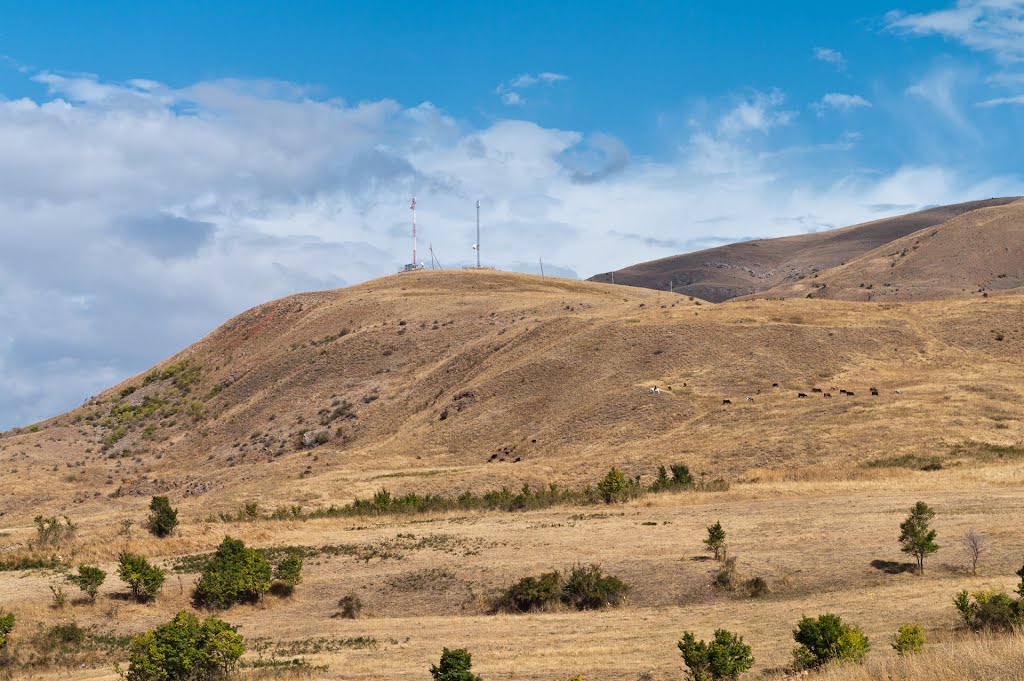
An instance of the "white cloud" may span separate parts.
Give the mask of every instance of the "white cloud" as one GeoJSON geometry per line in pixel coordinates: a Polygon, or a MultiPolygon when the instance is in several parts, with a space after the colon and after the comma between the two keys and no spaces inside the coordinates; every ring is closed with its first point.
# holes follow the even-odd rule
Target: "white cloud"
{"type": "Polygon", "coordinates": [[[781,91],[776,89],[766,92],[755,91],[737,104],[732,110],[728,112],[719,120],[718,129],[721,134],[731,137],[740,135],[747,132],[765,132],[772,128],[789,124],[798,115],[793,111],[779,110],[785,99],[781,91]]]}
{"type": "Polygon", "coordinates": [[[939,68],[930,72],[906,89],[906,94],[923,99],[931,104],[940,114],[961,131],[974,136],[978,135],[977,131],[968,120],[961,109],[959,98],[960,89],[967,76],[954,68],[939,68]]]}
{"type": "Polygon", "coordinates": [[[778,91],[750,94],[694,128],[677,153],[662,161],[631,158],[628,147],[611,135],[548,128],[522,120],[498,120],[478,129],[458,121],[428,103],[406,108],[391,100],[355,104],[321,99],[285,82],[204,81],[181,89],[140,79],[123,85],[94,78],[40,75],[53,94],[39,99],[0,100],[0,302],[0,428],[27,423],[72,406],[121,377],[146,369],[245,308],[292,292],[341,286],[396,271],[409,260],[408,196],[417,195],[421,240],[432,242],[440,261],[451,268],[472,262],[474,200],[482,200],[484,262],[508,269],[543,258],[549,270],[583,276],[705,245],[752,236],[768,237],[882,217],[889,205],[919,206],[1022,191],[1014,178],[979,184],[941,166],[909,167],[886,174],[832,174],[804,169],[792,159],[804,154],[846,154],[844,145],[790,153],[766,153],[767,133],[793,120],[778,91]]]}
{"type": "Polygon", "coordinates": [[[978,103],[978,106],[987,107],[1010,104],[1024,104],[1024,95],[1018,95],[1016,96],[1002,97],[986,100],[978,103]]]}
{"type": "Polygon", "coordinates": [[[842,70],[846,67],[846,61],[844,55],[840,52],[830,48],[816,47],[813,51],[813,57],[817,60],[834,65],[837,69],[842,70]]]}
{"type": "Polygon", "coordinates": [[[1002,62],[1024,61],[1024,0],[960,0],[953,8],[931,12],[906,14],[900,11],[887,12],[886,19],[889,29],[915,35],[938,35],[961,43],[972,50],[991,53],[1002,62]]]}
{"type": "Polygon", "coordinates": [[[859,108],[869,108],[873,105],[862,96],[839,93],[827,93],[817,102],[811,105],[821,116],[826,110],[832,109],[844,112],[859,108]]]}
{"type": "Polygon", "coordinates": [[[527,101],[521,91],[540,84],[547,85],[569,80],[567,75],[551,72],[541,72],[537,74],[522,74],[505,83],[500,83],[494,91],[501,96],[503,102],[508,105],[523,105],[527,101]]]}

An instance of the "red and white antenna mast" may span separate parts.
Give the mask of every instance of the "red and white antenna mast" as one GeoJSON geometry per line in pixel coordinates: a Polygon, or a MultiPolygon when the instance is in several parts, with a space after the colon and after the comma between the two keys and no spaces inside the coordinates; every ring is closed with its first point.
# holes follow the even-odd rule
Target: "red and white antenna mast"
{"type": "Polygon", "coordinates": [[[412,239],[413,243],[412,252],[412,261],[411,263],[414,270],[417,266],[417,254],[416,219],[416,199],[413,195],[410,208],[412,212],[412,239]]]}

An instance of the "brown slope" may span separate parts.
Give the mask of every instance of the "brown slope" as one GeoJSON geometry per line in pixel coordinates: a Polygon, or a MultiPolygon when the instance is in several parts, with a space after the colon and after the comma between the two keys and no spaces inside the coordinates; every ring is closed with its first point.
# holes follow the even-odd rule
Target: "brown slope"
{"type": "Polygon", "coordinates": [[[635,288],[492,272],[417,272],[389,277],[346,289],[293,296],[245,312],[153,371],[118,385],[82,407],[28,429],[0,435],[1,511],[23,520],[41,512],[114,513],[141,508],[154,493],[169,493],[194,514],[236,509],[247,498],[265,505],[343,503],[385,485],[395,491],[453,491],[556,482],[583,485],[614,464],[633,475],[650,473],[657,465],[681,459],[710,475],[738,476],[754,468],[775,469],[857,461],[903,453],[946,451],[950,442],[972,439],[1014,444],[1024,436],[1024,371],[1018,359],[1024,347],[1024,296],[897,306],[810,300],[739,301],[719,307],[635,288]],[[796,392],[834,385],[851,389],[857,397],[796,399],[796,392]],[[327,440],[301,449],[303,430],[327,440]],[[883,389],[878,399],[866,395],[869,385],[883,389]]]}
{"type": "Polygon", "coordinates": [[[1006,197],[937,207],[905,215],[817,233],[741,242],[638,264],[610,273],[596,274],[591,281],[612,282],[620,284],[668,291],[670,280],[675,291],[715,302],[722,302],[736,297],[758,293],[773,287],[796,281],[849,261],[882,245],[922,229],[943,223],[957,216],[987,207],[1004,205],[1015,201],[1017,197],[1006,197]]]}
{"type": "Polygon", "coordinates": [[[899,301],[945,299],[959,297],[984,297],[993,292],[1007,291],[1024,286],[1024,199],[1010,204],[971,211],[939,225],[921,230],[871,251],[843,265],[799,281],[782,285],[759,294],[766,297],[806,297],[847,300],[899,301]]]}

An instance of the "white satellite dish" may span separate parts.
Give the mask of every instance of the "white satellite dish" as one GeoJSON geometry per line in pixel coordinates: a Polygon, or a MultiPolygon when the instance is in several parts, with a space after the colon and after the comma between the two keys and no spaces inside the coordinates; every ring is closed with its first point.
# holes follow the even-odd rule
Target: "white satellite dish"
{"type": "Polygon", "coordinates": [[[479,248],[480,247],[476,244],[475,243],[472,247],[473,250],[478,250],[479,248]]]}

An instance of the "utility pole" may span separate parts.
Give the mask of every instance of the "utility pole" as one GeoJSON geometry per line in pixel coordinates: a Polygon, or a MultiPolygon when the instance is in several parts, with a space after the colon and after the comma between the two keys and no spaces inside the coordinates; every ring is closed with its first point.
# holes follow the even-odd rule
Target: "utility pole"
{"type": "Polygon", "coordinates": [[[481,267],[480,250],[480,201],[476,200],[476,228],[477,232],[476,237],[476,247],[477,263],[476,265],[478,269],[481,267]]]}
{"type": "Polygon", "coordinates": [[[541,277],[544,278],[544,274],[543,263],[542,258],[539,258],[540,270],[541,277]]]}
{"type": "Polygon", "coordinates": [[[412,239],[413,243],[412,250],[412,261],[413,269],[416,269],[417,265],[417,256],[416,225],[416,199],[413,195],[410,208],[412,211],[412,239]]]}

